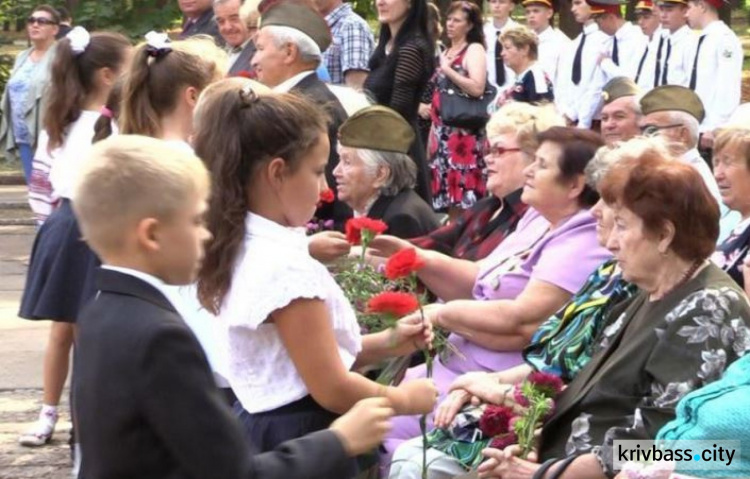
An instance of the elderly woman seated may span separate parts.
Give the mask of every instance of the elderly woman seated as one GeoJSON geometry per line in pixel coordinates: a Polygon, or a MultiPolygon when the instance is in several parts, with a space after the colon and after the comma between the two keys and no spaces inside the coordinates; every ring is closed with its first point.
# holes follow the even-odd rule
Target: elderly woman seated
{"type": "Polygon", "coordinates": [[[541,478],[546,470],[560,478],[601,478],[614,476],[613,441],[624,439],[653,439],[660,428],[675,417],[675,405],[687,393],[719,378],[727,366],[750,348],[750,307],[742,291],[729,276],[706,259],[713,251],[719,231],[719,208],[699,174],[690,166],[655,155],[644,155],[615,164],[602,182],[602,196],[615,210],[614,227],[607,244],[614,253],[625,279],[637,285],[640,290],[631,300],[614,308],[609,314],[593,357],[556,400],[556,409],[542,428],[538,451],[539,464],[513,456],[518,448],[485,451],[492,458],[479,467],[479,477],[541,478]]]}
{"type": "Polygon", "coordinates": [[[719,132],[714,141],[713,172],[719,187],[722,202],[730,209],[739,212],[741,216],[741,220],[728,237],[718,246],[717,250],[711,258],[714,263],[725,271],[744,289],[746,293],[750,293],[750,255],[747,254],[750,247],[750,129],[736,127],[726,129],[719,132]]]}
{"type": "MultiPolygon", "coordinates": [[[[597,134],[582,129],[554,127],[539,135],[539,146],[533,163],[525,169],[526,180],[521,199],[530,206],[514,232],[491,255],[479,262],[460,260],[431,251],[417,250],[425,265],[418,273],[423,283],[446,303],[430,305],[424,310],[427,320],[452,333],[449,340],[458,352],[435,362],[434,377],[441,393],[445,394],[449,385],[458,375],[471,371],[499,371],[522,363],[520,352],[540,323],[561,307],[581,287],[592,270],[611,255],[597,244],[595,220],[587,210],[598,201],[598,193],[585,183],[583,169],[603,142],[597,134]]],[[[417,417],[404,417],[394,423],[394,428],[386,444],[387,451],[393,451],[402,441],[420,435],[417,417]]],[[[380,235],[371,245],[375,252],[386,256],[411,245],[395,238],[380,235]]],[[[408,370],[407,378],[425,375],[424,365],[408,370]]]]}
{"type": "Polygon", "coordinates": [[[353,209],[355,216],[366,216],[384,221],[388,226],[388,233],[401,238],[408,238],[425,235],[439,226],[438,218],[427,203],[413,191],[418,171],[415,162],[407,155],[414,138],[414,132],[410,125],[395,111],[383,106],[371,106],[357,112],[342,124],[339,130],[338,146],[340,160],[333,172],[339,198],[353,209]]]}
{"type": "MultiPolygon", "coordinates": [[[[523,352],[525,363],[510,369],[494,373],[472,372],[459,377],[451,386],[451,392],[435,413],[435,428],[441,428],[431,434],[428,453],[429,462],[428,479],[437,479],[464,472],[481,462],[480,449],[490,441],[481,435],[474,435],[470,438],[463,432],[455,438],[452,425],[457,413],[472,401],[498,404],[502,403],[514,384],[522,381],[533,371],[542,371],[557,375],[567,384],[590,359],[594,340],[602,330],[604,319],[614,306],[631,297],[638,288],[624,279],[615,260],[610,258],[596,268],[584,285],[566,304],[540,326],[523,352]]],[[[615,162],[645,154],[667,154],[667,149],[660,140],[642,138],[614,147],[602,147],[585,169],[586,183],[597,190],[601,179],[615,162]]],[[[390,478],[420,478],[423,445],[420,438],[415,438],[401,445],[396,452],[390,478]]],[[[590,211],[597,221],[597,240],[600,245],[606,245],[614,224],[614,210],[601,199],[590,211]]],[[[468,426],[478,430],[478,424],[468,426]]],[[[459,431],[465,431],[466,424],[459,431]]]]}
{"type": "Polygon", "coordinates": [[[491,116],[486,128],[488,140],[485,150],[485,157],[488,173],[486,188],[491,195],[480,200],[450,223],[422,237],[410,239],[411,243],[421,248],[432,250],[457,258],[476,261],[485,257],[516,229],[518,222],[526,211],[527,205],[520,200],[525,178],[522,170],[532,162],[537,146],[537,134],[555,126],[564,126],[564,121],[551,106],[543,107],[522,103],[510,103],[491,116]]]}

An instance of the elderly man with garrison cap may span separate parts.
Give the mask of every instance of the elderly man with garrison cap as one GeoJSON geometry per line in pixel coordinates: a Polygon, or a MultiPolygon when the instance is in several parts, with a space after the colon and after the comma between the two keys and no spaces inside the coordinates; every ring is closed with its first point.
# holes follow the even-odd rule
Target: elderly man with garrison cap
{"type": "Polygon", "coordinates": [[[626,77],[617,77],[608,82],[603,88],[602,94],[603,102],[601,117],[601,133],[608,146],[618,142],[626,141],[640,134],[639,121],[641,117],[641,111],[637,96],[641,93],[634,81],[626,77]]]}
{"type": "MultiPolygon", "coordinates": [[[[329,132],[330,150],[329,160],[326,169],[326,178],[330,187],[335,184],[332,172],[339,160],[337,152],[337,133],[340,126],[347,118],[346,112],[334,93],[317,77],[316,71],[322,60],[322,54],[331,44],[332,38],[326,21],[318,12],[303,4],[288,0],[277,2],[270,2],[265,7],[262,3],[259,9],[261,14],[260,27],[255,41],[257,50],[252,60],[252,65],[260,81],[278,92],[288,92],[302,95],[324,108],[330,116],[329,132]]],[[[350,208],[337,199],[331,204],[323,205],[315,215],[320,220],[334,220],[336,230],[342,230],[345,222],[352,214],[350,208]]]]}
{"type": "Polygon", "coordinates": [[[719,242],[735,227],[740,218],[738,213],[730,211],[722,202],[717,183],[708,165],[697,150],[699,133],[699,125],[705,116],[704,106],[695,92],[687,88],[679,86],[668,85],[655,88],[641,98],[640,103],[643,116],[640,122],[641,131],[647,136],[661,136],[667,143],[675,157],[692,166],[700,173],[712,195],[718,202],[721,212],[721,223],[719,242]]]}

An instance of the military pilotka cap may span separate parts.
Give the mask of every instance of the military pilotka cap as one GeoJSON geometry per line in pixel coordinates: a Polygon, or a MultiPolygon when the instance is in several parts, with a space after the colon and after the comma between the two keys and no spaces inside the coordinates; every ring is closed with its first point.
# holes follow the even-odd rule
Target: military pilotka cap
{"type": "Polygon", "coordinates": [[[262,13],[259,26],[261,28],[268,26],[282,26],[296,29],[307,35],[315,42],[322,52],[326,50],[332,42],[330,30],[325,20],[318,12],[307,6],[299,3],[286,2],[274,5],[262,13]]]}
{"type": "Polygon", "coordinates": [[[339,127],[338,140],[342,146],[408,154],[415,137],[415,133],[409,123],[397,112],[384,106],[374,105],[360,110],[350,117],[339,127]]]}
{"type": "Polygon", "coordinates": [[[605,105],[606,105],[620,98],[628,96],[635,96],[639,94],[640,90],[633,80],[627,77],[616,77],[608,82],[602,89],[602,98],[605,105]]]}
{"type": "Polygon", "coordinates": [[[688,4],[687,0],[657,0],[656,4],[660,6],[663,5],[686,5],[688,4]]]}
{"type": "Polygon", "coordinates": [[[665,111],[683,111],[693,116],[701,123],[705,116],[705,110],[701,100],[693,90],[681,86],[671,85],[665,85],[653,89],[642,98],[640,102],[643,115],[647,115],[651,113],[665,111]]]}

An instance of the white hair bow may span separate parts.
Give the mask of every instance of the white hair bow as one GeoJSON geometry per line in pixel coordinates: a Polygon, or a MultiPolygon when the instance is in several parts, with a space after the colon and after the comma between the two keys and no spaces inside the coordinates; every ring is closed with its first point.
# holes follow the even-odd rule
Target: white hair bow
{"type": "Polygon", "coordinates": [[[154,31],[150,31],[145,35],[145,39],[150,52],[166,52],[171,51],[171,47],[169,38],[166,33],[161,33],[154,31]]]}
{"type": "Polygon", "coordinates": [[[75,55],[78,55],[84,52],[90,42],[90,35],[88,31],[84,28],[80,26],[75,26],[66,36],[70,41],[71,48],[75,55]]]}

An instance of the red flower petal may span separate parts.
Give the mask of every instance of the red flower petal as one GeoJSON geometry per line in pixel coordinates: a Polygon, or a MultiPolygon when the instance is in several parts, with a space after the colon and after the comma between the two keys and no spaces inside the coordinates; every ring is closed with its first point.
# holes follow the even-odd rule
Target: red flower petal
{"type": "Polygon", "coordinates": [[[401,292],[383,292],[373,297],[368,301],[367,308],[367,312],[372,313],[376,313],[389,314],[396,317],[401,317],[413,312],[418,309],[419,305],[418,299],[413,294],[401,292]]]}
{"type": "Polygon", "coordinates": [[[407,248],[396,253],[389,258],[385,266],[385,273],[386,278],[393,280],[405,277],[416,271],[424,266],[424,262],[417,256],[416,249],[412,248],[407,248]]]}

